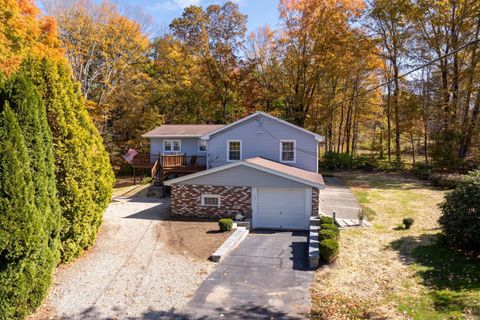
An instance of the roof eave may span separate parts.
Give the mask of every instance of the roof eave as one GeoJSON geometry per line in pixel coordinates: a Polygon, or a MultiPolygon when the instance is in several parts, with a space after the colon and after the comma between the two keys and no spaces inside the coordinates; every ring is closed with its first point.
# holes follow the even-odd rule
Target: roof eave
{"type": "Polygon", "coordinates": [[[168,186],[191,179],[210,174],[218,171],[222,171],[236,166],[242,165],[276,175],[284,178],[304,184],[313,187],[320,189],[325,189],[325,185],[321,183],[318,183],[300,178],[299,177],[281,172],[248,162],[244,160],[241,160],[236,162],[222,166],[210,169],[196,173],[181,177],[170,180],[164,181],[164,184],[168,186]]]}
{"type": "Polygon", "coordinates": [[[198,135],[151,135],[145,134],[141,136],[145,138],[199,138],[202,136],[198,135]]]}

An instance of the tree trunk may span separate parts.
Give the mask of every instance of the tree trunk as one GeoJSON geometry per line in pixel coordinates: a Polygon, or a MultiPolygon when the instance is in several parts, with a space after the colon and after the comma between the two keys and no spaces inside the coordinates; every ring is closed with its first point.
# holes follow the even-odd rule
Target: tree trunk
{"type": "Polygon", "coordinates": [[[391,103],[391,88],[390,84],[388,84],[387,89],[387,141],[388,155],[388,159],[390,163],[391,161],[391,103]]]}
{"type": "Polygon", "coordinates": [[[474,107],[472,112],[472,116],[468,124],[466,139],[465,144],[465,155],[467,155],[471,148],[472,136],[474,132],[477,122],[480,111],[480,90],[478,90],[476,99],[474,107]]]}

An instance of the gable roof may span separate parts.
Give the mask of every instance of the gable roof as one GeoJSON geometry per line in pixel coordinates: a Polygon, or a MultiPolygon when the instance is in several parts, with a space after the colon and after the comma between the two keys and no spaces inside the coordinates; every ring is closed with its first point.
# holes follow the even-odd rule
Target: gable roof
{"type": "Polygon", "coordinates": [[[163,125],[152,130],[142,135],[142,137],[150,138],[169,137],[200,137],[208,133],[220,129],[226,125],[212,125],[206,124],[202,125],[190,124],[185,125],[163,125]]]}
{"type": "Polygon", "coordinates": [[[324,141],[324,137],[320,135],[300,127],[289,122],[276,117],[264,112],[258,111],[253,113],[248,116],[231,123],[222,127],[207,133],[200,137],[204,140],[209,140],[211,136],[218,133],[226,130],[239,124],[243,122],[251,119],[259,115],[261,115],[269,118],[289,126],[303,132],[311,135],[319,142],[324,141]]]}
{"type": "Polygon", "coordinates": [[[239,166],[246,166],[291,180],[310,186],[322,189],[325,188],[323,177],[319,174],[269,160],[259,157],[258,157],[237,161],[233,163],[202,171],[177,178],[164,181],[165,185],[170,185],[190,180],[191,179],[207,175],[220,171],[239,166]]]}

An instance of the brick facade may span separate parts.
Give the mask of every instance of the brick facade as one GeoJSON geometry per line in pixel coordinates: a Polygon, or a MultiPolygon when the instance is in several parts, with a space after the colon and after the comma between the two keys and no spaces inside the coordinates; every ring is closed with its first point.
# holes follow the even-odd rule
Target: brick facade
{"type": "Polygon", "coordinates": [[[312,209],[311,216],[318,216],[319,214],[319,200],[320,202],[319,195],[319,189],[314,187],[313,189],[312,187],[312,209]]]}
{"type": "Polygon", "coordinates": [[[244,214],[247,218],[251,218],[252,213],[251,200],[251,187],[218,186],[198,185],[172,185],[171,200],[171,209],[172,213],[178,215],[204,217],[233,217],[239,213],[244,214]],[[220,195],[220,207],[204,206],[201,205],[201,194],[216,194],[220,195]]]}

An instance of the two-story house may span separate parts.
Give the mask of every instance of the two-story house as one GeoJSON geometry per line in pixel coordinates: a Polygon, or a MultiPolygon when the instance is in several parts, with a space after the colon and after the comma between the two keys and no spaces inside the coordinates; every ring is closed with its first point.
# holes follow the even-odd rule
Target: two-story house
{"type": "Polygon", "coordinates": [[[290,229],[308,229],[310,216],[319,214],[319,190],[324,188],[323,178],[318,172],[318,145],[324,137],[263,112],[257,112],[228,125],[174,125],[162,126],[144,135],[150,139],[151,151],[153,161],[158,157],[166,175],[170,172],[187,174],[177,178],[164,180],[165,185],[171,186],[171,209],[173,214],[197,216],[233,216],[240,213],[251,219],[253,228],[290,229]]]}

